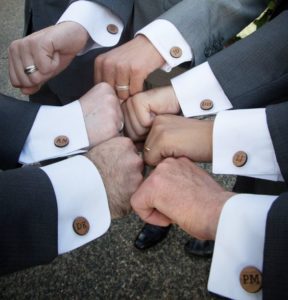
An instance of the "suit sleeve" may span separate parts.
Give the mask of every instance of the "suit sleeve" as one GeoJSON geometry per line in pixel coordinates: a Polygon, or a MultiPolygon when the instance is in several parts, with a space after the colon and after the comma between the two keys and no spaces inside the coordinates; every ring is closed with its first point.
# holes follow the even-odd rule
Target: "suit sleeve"
{"type": "MultiPolygon", "coordinates": [[[[118,1],[112,0],[88,0],[90,1],[104,6],[112,11],[115,15],[119,16],[125,25],[126,26],[130,21],[130,19],[132,15],[133,10],[134,0],[116,0],[118,1]]],[[[72,0],[71,3],[75,2],[76,1],[82,1],[80,0],[72,0]]]]}
{"type": "Polygon", "coordinates": [[[287,234],[288,226],[288,220],[287,216],[288,212],[288,194],[287,192],[280,195],[278,199],[273,203],[267,217],[264,252],[263,275],[263,297],[265,299],[287,299],[288,295],[288,289],[287,285],[288,279],[288,272],[287,274],[288,262],[287,256],[288,250],[287,234]]]}
{"type": "Polygon", "coordinates": [[[8,169],[13,168],[17,166],[19,157],[27,137],[30,131],[40,106],[36,104],[33,104],[11,98],[0,93],[0,162],[0,169],[8,169]]]}
{"type": "Polygon", "coordinates": [[[287,95],[288,73],[288,62],[287,58],[288,52],[288,12],[284,12],[250,36],[240,41],[211,57],[208,62],[214,74],[231,103],[235,109],[248,108],[264,107],[271,103],[283,101],[287,95]]]}
{"type": "Polygon", "coordinates": [[[47,263],[57,256],[58,252],[57,247],[57,205],[56,199],[52,185],[47,175],[41,169],[33,167],[26,167],[13,170],[9,170],[0,173],[0,217],[2,225],[0,255],[0,275],[12,272],[36,265],[47,263]]]}
{"type": "Polygon", "coordinates": [[[206,0],[200,1],[182,0],[159,17],[161,19],[165,19],[173,23],[180,32],[191,47],[194,57],[194,63],[197,65],[207,60],[208,57],[222,49],[225,42],[239,32],[252,21],[262,13],[266,7],[266,1],[262,0],[242,0],[232,1],[226,0],[214,1],[206,0]]]}
{"type": "Polygon", "coordinates": [[[286,183],[288,182],[288,138],[287,133],[288,125],[288,121],[287,117],[288,113],[288,102],[284,102],[276,105],[267,106],[266,111],[268,127],[272,141],[278,163],[280,167],[281,171],[286,183]]]}

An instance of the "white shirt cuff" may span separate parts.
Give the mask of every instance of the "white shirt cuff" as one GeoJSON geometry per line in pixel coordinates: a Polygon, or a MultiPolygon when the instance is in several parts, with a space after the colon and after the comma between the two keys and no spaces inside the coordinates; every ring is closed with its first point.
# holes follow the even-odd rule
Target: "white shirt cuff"
{"type": "Polygon", "coordinates": [[[162,56],[166,62],[165,66],[162,66],[162,70],[169,72],[173,68],[186,61],[191,61],[193,57],[191,49],[189,45],[175,26],[175,25],[166,20],[160,19],[152,22],[137,32],[136,35],[140,34],[145,35],[162,56]],[[178,47],[182,50],[182,55],[178,58],[171,57],[170,50],[174,47],[178,47]]]}
{"type": "Polygon", "coordinates": [[[93,49],[103,47],[110,47],[116,45],[119,41],[124,27],[123,23],[119,17],[115,15],[107,8],[99,4],[90,1],[81,0],[72,3],[67,9],[56,24],[67,21],[72,21],[78,23],[84,27],[89,34],[92,40],[88,41],[86,46],[79,55],[83,54],[93,49]],[[110,24],[116,25],[118,28],[118,32],[112,34],[107,30],[107,26],[110,24]]]}
{"type": "Polygon", "coordinates": [[[202,115],[206,115],[215,114],[220,111],[225,110],[232,108],[232,104],[227,97],[224,92],[218,81],[214,75],[210,67],[208,62],[206,62],[172,79],[171,82],[180,105],[182,112],[185,117],[190,117],[202,115]],[[201,103],[207,99],[213,103],[213,105],[210,109],[206,110],[202,109],[201,103]]]}
{"type": "Polygon", "coordinates": [[[216,174],[229,174],[240,175],[264,179],[276,181],[284,181],[276,158],[266,119],[266,114],[265,109],[247,109],[243,110],[225,111],[218,113],[214,122],[213,135],[213,172],[216,174]],[[248,157],[247,161],[242,167],[238,167],[233,164],[233,155],[239,151],[244,151],[248,157]]]}
{"type": "Polygon", "coordinates": [[[266,221],[268,212],[272,204],[277,196],[254,195],[246,194],[240,194],[234,196],[226,202],[222,211],[218,225],[213,256],[208,284],[208,290],[215,293],[231,299],[244,299],[251,300],[262,299],[262,290],[254,294],[250,294],[244,290],[241,286],[239,278],[241,271],[248,266],[252,266],[262,271],[266,221]]]}
{"type": "Polygon", "coordinates": [[[90,160],[83,156],[76,156],[58,163],[43,167],[42,170],[47,174],[50,179],[54,189],[57,201],[58,213],[58,253],[62,254],[81,246],[97,238],[105,233],[108,229],[110,225],[111,219],[105,188],[100,175],[98,171],[90,160]],[[73,221],[78,217],[84,217],[89,221],[90,228],[87,234],[81,236],[75,233],[73,229],[73,221]]]}
{"type": "Polygon", "coordinates": [[[26,164],[29,164],[49,159],[71,155],[78,153],[86,152],[85,148],[89,147],[89,142],[86,129],[82,111],[79,101],[75,101],[67,105],[61,107],[47,106],[41,106],[35,120],[31,130],[27,138],[19,158],[19,162],[26,164]],[[66,147],[60,148],[56,147],[54,143],[55,137],[63,135],[69,137],[69,143],[66,147]]]}

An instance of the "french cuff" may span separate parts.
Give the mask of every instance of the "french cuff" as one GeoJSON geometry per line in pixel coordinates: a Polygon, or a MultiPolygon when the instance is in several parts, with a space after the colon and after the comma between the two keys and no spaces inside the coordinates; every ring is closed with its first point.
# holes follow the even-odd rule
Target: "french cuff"
{"type": "Polygon", "coordinates": [[[98,171],[90,160],[83,156],[76,156],[58,163],[43,167],[42,170],[47,174],[50,179],[54,189],[57,201],[58,213],[58,253],[62,254],[79,247],[103,235],[109,228],[111,220],[106,191],[100,175],[98,171]]]}
{"type": "Polygon", "coordinates": [[[167,72],[171,71],[171,69],[186,61],[191,61],[193,57],[191,49],[189,45],[175,26],[170,21],[159,19],[152,22],[137,32],[135,35],[141,34],[147,37],[149,40],[162,56],[166,62],[161,69],[167,72]]]}
{"type": "Polygon", "coordinates": [[[213,137],[213,172],[216,174],[229,174],[240,175],[270,180],[277,181],[284,181],[278,164],[267,124],[265,109],[246,109],[242,110],[226,111],[218,113],[214,122],[213,137]]]}
{"type": "Polygon", "coordinates": [[[218,225],[213,255],[208,284],[208,290],[219,295],[232,299],[237,299],[258,300],[262,299],[261,272],[262,272],[265,231],[267,215],[270,208],[277,196],[256,195],[246,194],[239,194],[232,197],[226,203],[222,211],[218,225]],[[255,293],[251,293],[252,288],[260,290],[255,293]],[[249,272],[245,276],[245,270],[249,272]]]}
{"type": "Polygon", "coordinates": [[[74,2],[70,5],[56,24],[67,21],[72,21],[78,23],[84,27],[90,36],[90,40],[88,41],[86,47],[77,55],[81,55],[93,49],[104,47],[108,47],[115,46],[119,41],[124,27],[123,23],[119,17],[114,14],[107,8],[99,4],[94,3],[90,1],[83,0],[74,2]]]}
{"type": "Polygon", "coordinates": [[[31,130],[27,138],[19,158],[19,162],[25,164],[29,164],[58,157],[62,157],[84,152],[89,145],[89,142],[86,129],[82,111],[79,101],[75,101],[67,105],[61,107],[45,106],[41,106],[31,130]]]}
{"type": "Polygon", "coordinates": [[[183,113],[184,117],[191,117],[195,116],[215,114],[220,111],[230,109],[232,108],[232,104],[227,97],[211,69],[208,62],[206,62],[172,79],[171,82],[183,113]]]}

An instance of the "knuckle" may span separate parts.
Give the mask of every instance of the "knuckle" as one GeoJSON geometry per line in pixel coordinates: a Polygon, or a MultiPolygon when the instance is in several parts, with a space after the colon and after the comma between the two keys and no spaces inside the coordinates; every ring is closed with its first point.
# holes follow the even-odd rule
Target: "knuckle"
{"type": "Polygon", "coordinates": [[[144,77],[143,67],[137,64],[133,64],[132,66],[131,64],[130,70],[133,75],[139,77],[144,77]]]}
{"type": "Polygon", "coordinates": [[[98,66],[102,64],[104,59],[104,56],[102,55],[98,55],[100,56],[97,56],[94,62],[95,67],[97,64],[98,66]]]}
{"type": "Polygon", "coordinates": [[[119,62],[116,63],[116,67],[117,71],[123,73],[121,72],[126,72],[126,71],[128,68],[127,64],[124,62],[119,61],[119,62]]]}

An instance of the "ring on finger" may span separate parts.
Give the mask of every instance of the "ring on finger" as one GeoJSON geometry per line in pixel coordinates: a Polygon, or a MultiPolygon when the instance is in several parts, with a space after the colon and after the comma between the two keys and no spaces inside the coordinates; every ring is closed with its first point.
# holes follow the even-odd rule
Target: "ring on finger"
{"type": "Polygon", "coordinates": [[[129,85],[116,85],[115,88],[117,91],[129,91],[130,88],[129,85]]]}
{"type": "Polygon", "coordinates": [[[37,71],[38,71],[38,69],[36,65],[30,65],[31,66],[27,66],[25,69],[24,67],[24,72],[26,75],[30,75],[37,71]]]}
{"type": "Polygon", "coordinates": [[[151,151],[151,148],[147,147],[149,146],[144,146],[144,151],[148,152],[151,151]]]}
{"type": "Polygon", "coordinates": [[[124,128],[124,123],[125,122],[121,121],[120,127],[118,131],[119,131],[120,134],[123,130],[124,128]]]}

